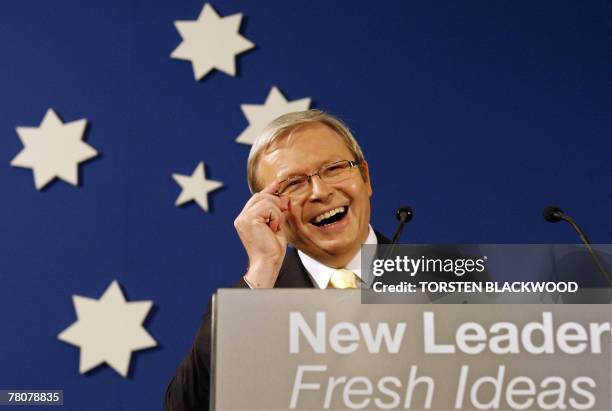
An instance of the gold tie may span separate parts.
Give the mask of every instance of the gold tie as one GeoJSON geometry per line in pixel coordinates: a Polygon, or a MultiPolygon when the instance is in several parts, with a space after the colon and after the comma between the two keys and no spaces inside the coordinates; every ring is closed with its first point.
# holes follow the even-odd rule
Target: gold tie
{"type": "Polygon", "coordinates": [[[342,289],[354,289],[359,287],[359,278],[352,271],[345,269],[337,269],[331,276],[329,284],[329,288],[342,289]]]}

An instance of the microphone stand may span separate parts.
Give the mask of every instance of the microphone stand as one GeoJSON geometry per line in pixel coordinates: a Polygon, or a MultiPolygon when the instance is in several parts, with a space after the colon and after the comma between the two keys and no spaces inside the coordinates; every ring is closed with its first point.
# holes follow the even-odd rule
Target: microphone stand
{"type": "Polygon", "coordinates": [[[571,225],[577,233],[585,246],[586,246],[589,253],[599,269],[611,287],[612,285],[612,276],[609,274],[595,249],[593,249],[592,245],[586,234],[572,217],[567,215],[557,206],[550,206],[545,208],[544,213],[544,217],[546,221],[551,222],[565,221],[571,225]]]}
{"type": "Polygon", "coordinates": [[[402,231],[405,224],[413,218],[413,209],[409,206],[402,206],[396,210],[396,217],[399,221],[399,223],[394,235],[393,235],[390,246],[385,256],[385,260],[391,255],[400,236],[402,231]]]}

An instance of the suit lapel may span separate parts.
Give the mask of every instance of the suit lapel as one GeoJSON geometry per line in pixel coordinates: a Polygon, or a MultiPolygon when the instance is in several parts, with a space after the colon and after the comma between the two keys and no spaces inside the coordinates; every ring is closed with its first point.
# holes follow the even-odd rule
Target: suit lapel
{"type": "Polygon", "coordinates": [[[314,285],[307,271],[303,265],[295,248],[291,247],[287,251],[284,261],[275,284],[275,288],[314,288],[314,285]]]}

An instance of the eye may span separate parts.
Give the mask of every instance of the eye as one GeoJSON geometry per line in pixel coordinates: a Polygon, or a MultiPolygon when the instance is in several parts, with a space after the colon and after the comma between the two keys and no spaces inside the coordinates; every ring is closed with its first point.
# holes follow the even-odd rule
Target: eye
{"type": "Polygon", "coordinates": [[[347,168],[348,164],[347,162],[337,162],[339,163],[334,163],[327,166],[324,168],[323,173],[329,176],[333,176],[341,173],[347,168]]]}
{"type": "Polygon", "coordinates": [[[303,184],[307,179],[307,177],[303,176],[295,176],[286,180],[284,184],[283,191],[290,191],[299,190],[303,185],[303,184]]]}

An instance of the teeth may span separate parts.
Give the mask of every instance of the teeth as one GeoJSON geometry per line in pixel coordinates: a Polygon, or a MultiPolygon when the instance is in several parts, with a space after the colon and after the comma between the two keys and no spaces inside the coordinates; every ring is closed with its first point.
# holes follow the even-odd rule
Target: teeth
{"type": "Polygon", "coordinates": [[[345,211],[345,207],[339,207],[337,208],[329,211],[322,214],[318,216],[314,219],[315,223],[319,223],[323,220],[329,218],[338,213],[341,213],[345,211]]]}

